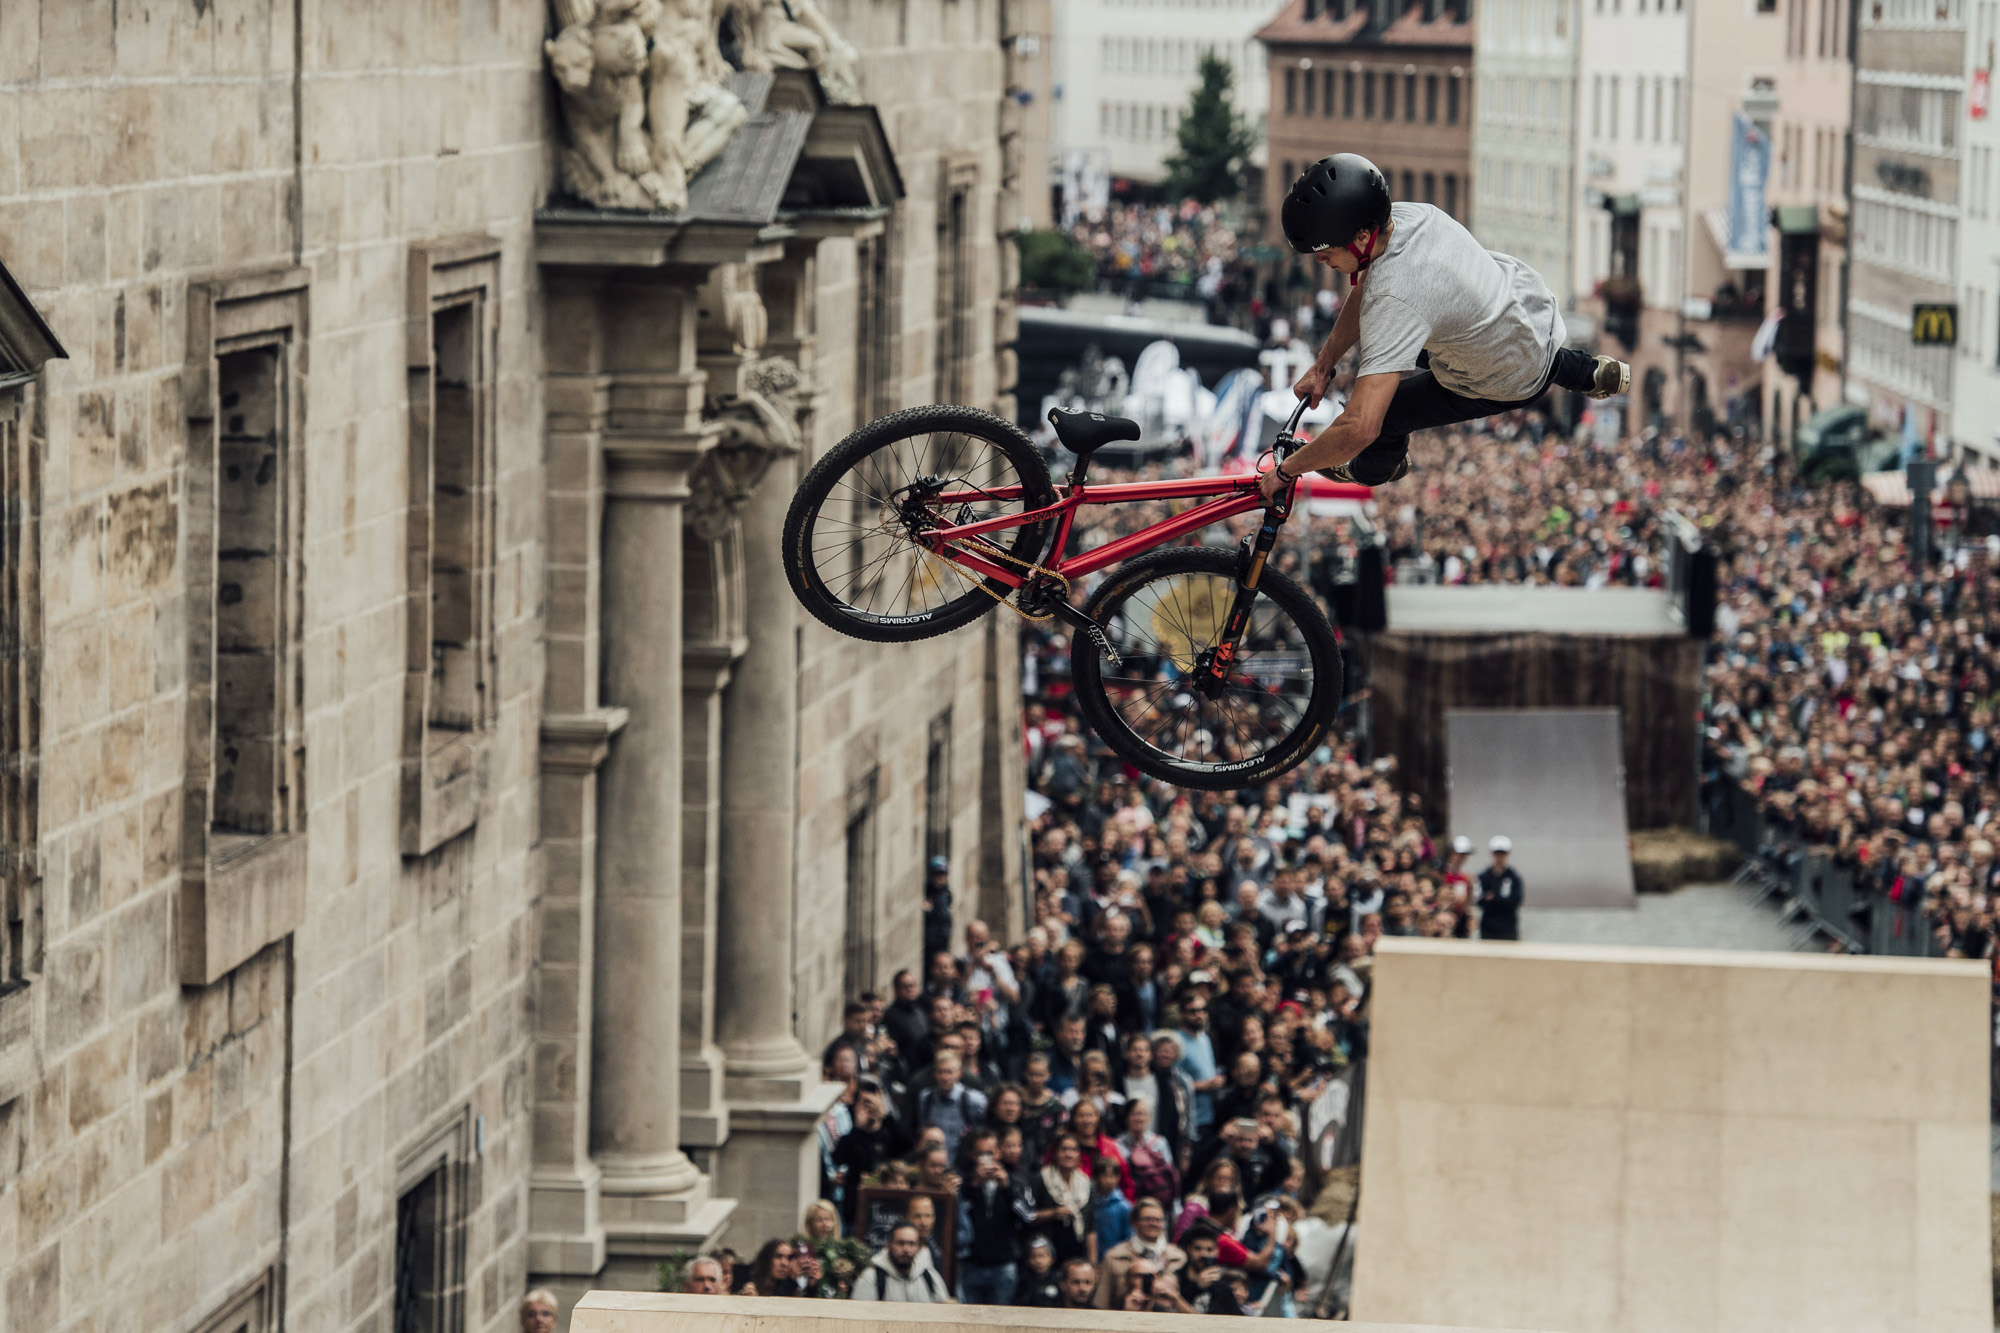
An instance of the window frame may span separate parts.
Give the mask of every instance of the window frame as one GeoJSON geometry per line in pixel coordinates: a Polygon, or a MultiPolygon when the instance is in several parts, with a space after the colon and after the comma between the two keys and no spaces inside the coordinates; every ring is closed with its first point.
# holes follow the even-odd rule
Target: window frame
{"type": "Polygon", "coordinates": [[[181,879],[176,901],[178,966],[182,985],[209,986],[303,921],[306,872],[303,601],[305,382],[308,373],[310,272],[298,266],[221,276],[189,283],[183,388],[187,421],[184,591],[188,612],[182,800],[181,879]],[[217,477],[221,429],[220,358],[257,349],[278,355],[282,438],[279,563],[274,575],[281,618],[274,668],[277,804],[268,834],[219,842],[212,836],[215,768],[217,477]]]}
{"type": "Polygon", "coordinates": [[[410,247],[407,288],[406,365],[408,380],[408,483],[405,550],[406,661],[401,757],[400,844],[404,857],[423,857],[474,826],[487,789],[488,751],[498,715],[498,655],[494,599],[497,559],[497,374],[500,309],[500,240],[480,233],[418,243],[410,247]],[[437,365],[433,340],[439,314],[471,306],[479,382],[473,393],[473,552],[470,663],[475,676],[475,706],[467,727],[445,727],[432,717],[435,493],[437,365]]]}

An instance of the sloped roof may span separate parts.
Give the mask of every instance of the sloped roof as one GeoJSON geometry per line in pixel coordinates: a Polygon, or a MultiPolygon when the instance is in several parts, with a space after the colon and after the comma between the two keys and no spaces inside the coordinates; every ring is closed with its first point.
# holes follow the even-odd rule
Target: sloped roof
{"type": "Polygon", "coordinates": [[[37,308],[27,296],[4,264],[0,264],[0,390],[34,378],[48,360],[67,359],[68,354],[37,308]]]}
{"type": "Polygon", "coordinates": [[[1437,19],[1425,19],[1425,0],[1397,0],[1402,10],[1390,25],[1376,32],[1368,31],[1368,0],[1357,0],[1353,11],[1345,19],[1334,19],[1324,12],[1309,20],[1304,16],[1305,0],[1293,0],[1255,36],[1268,45],[1359,45],[1472,47],[1477,29],[1474,21],[1460,21],[1450,7],[1437,19]]]}

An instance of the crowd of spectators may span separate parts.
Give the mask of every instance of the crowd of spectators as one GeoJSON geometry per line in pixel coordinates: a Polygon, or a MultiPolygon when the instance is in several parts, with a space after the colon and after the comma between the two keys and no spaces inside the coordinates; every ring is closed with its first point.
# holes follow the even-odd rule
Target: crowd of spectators
{"type": "Polygon", "coordinates": [[[1069,231],[1073,240],[1089,253],[1095,265],[1100,289],[1137,298],[1152,295],[1207,302],[1215,311],[1241,304],[1248,292],[1248,278],[1240,262],[1238,235],[1215,208],[1187,200],[1176,205],[1119,203],[1083,214],[1069,231]]]}

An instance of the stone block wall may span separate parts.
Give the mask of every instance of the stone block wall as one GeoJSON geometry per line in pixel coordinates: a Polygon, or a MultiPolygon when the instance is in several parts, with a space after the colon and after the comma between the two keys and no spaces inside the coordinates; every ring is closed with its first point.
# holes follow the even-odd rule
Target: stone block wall
{"type": "Polygon", "coordinates": [[[542,634],[539,373],[528,330],[534,285],[530,221],[547,173],[542,5],[528,0],[390,6],[48,0],[0,7],[0,254],[63,336],[71,359],[51,364],[41,388],[44,633],[41,838],[46,965],[32,981],[34,1073],[4,1117],[19,1149],[0,1182],[0,1328],[188,1329],[241,1300],[299,1330],[385,1327],[391,1298],[399,1165],[429,1132],[463,1118],[464,1327],[510,1327],[525,1268],[525,995],[536,834],[533,776],[542,634]],[[297,669],[277,686],[300,705],[294,796],[304,845],[303,920],[208,984],[183,986],[174,951],[187,852],[181,814],[190,737],[190,604],[216,588],[187,555],[205,490],[189,474],[188,436],[210,347],[189,347],[191,284],[302,268],[301,319],[283,335],[303,508],[286,536],[303,575],[294,604],[276,608],[261,577],[225,580],[233,616],[296,617],[297,669]],[[474,829],[425,860],[404,860],[396,840],[403,689],[405,270],[411,244],[468,231],[500,237],[495,625],[500,663],[486,796],[474,829]]]}

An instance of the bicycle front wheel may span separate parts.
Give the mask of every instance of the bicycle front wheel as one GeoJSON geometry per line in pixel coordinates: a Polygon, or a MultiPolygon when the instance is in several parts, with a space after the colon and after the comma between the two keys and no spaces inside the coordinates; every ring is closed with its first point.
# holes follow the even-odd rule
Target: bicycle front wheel
{"type": "MultiPolygon", "coordinates": [[[[851,636],[871,641],[902,642],[931,637],[970,623],[1013,592],[1010,584],[982,577],[916,541],[923,531],[1028,513],[1055,503],[1046,465],[1024,432],[996,415],[964,406],[935,406],[900,411],[864,427],[830,450],[807,474],[791,504],[784,533],[785,567],[794,592],[813,617],[851,636]]],[[[1051,524],[1044,522],[997,530],[962,545],[991,564],[1025,575],[1025,564],[1040,559],[1051,524]]]]}
{"type": "Polygon", "coordinates": [[[1342,694],[1343,668],[1335,634],[1308,592],[1268,566],[1262,574],[1251,616],[1228,671],[1220,681],[1205,681],[1197,669],[1219,645],[1236,591],[1236,553],[1210,547],[1163,550],[1129,562],[1112,575],[1085,609],[1106,631],[1119,660],[1112,663],[1087,633],[1075,633],[1072,652],[1074,694],[1085,717],[1111,749],[1149,775],[1189,788],[1227,790],[1256,785],[1288,771],[1304,760],[1330,730],[1342,694]]]}

